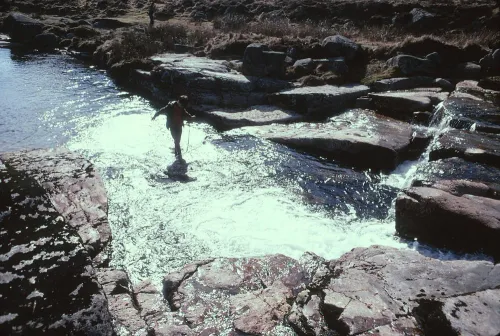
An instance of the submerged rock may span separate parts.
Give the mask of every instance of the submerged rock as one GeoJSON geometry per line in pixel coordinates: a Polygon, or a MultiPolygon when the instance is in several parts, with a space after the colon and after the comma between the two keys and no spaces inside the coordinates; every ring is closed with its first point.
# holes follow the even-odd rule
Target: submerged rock
{"type": "Polygon", "coordinates": [[[332,118],[330,122],[324,123],[300,123],[289,125],[275,125],[254,127],[246,129],[252,134],[311,153],[332,158],[340,162],[364,168],[383,169],[392,170],[401,162],[411,156],[420,154],[412,152],[415,146],[422,151],[426,147],[424,143],[413,142],[413,128],[408,124],[361,110],[355,110],[346,114],[332,118]]]}
{"type": "Polygon", "coordinates": [[[291,123],[300,121],[305,117],[293,112],[284,110],[271,106],[256,106],[243,111],[235,110],[215,110],[206,112],[206,115],[211,122],[219,129],[223,130],[227,130],[240,127],[249,126],[267,125],[277,123],[291,123]]]}
{"type": "Polygon", "coordinates": [[[274,104],[286,109],[290,109],[307,116],[311,118],[319,118],[319,119],[339,113],[349,107],[354,106],[356,99],[365,95],[370,91],[368,87],[363,85],[351,85],[339,86],[323,85],[325,86],[296,88],[269,95],[269,101],[274,104]]]}

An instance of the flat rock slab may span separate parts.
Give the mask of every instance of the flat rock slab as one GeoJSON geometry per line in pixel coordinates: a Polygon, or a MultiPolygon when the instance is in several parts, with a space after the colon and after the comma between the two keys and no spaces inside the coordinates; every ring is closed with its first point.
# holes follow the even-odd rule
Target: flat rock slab
{"type": "Polygon", "coordinates": [[[198,110],[205,111],[211,107],[249,107],[255,105],[267,104],[267,94],[277,92],[291,87],[290,82],[274,79],[245,76],[238,72],[231,69],[228,62],[183,54],[164,54],[151,57],[152,60],[160,63],[152,72],[152,80],[158,83],[157,91],[150,90],[160,96],[165,93],[173,95],[187,94],[190,98],[191,105],[198,110]]]}
{"type": "MultiPolygon", "coordinates": [[[[210,260],[188,265],[178,272],[167,275],[164,280],[164,294],[174,312],[183,318],[183,325],[189,327],[195,335],[228,334],[234,335],[243,334],[261,335],[267,333],[276,335],[277,328],[284,328],[283,323],[286,315],[291,308],[289,303],[309,282],[313,273],[322,259],[312,254],[307,254],[302,263],[282,255],[274,255],[261,258],[223,259],[210,260]]],[[[173,325],[166,322],[162,327],[167,330],[171,329],[173,325]]]]}
{"type": "Polygon", "coordinates": [[[94,273],[91,257],[82,242],[77,231],[60,213],[46,189],[42,187],[39,180],[32,177],[30,172],[0,165],[0,222],[2,242],[0,248],[0,335],[32,335],[36,334],[65,335],[114,335],[112,319],[108,311],[106,297],[94,273]]]}
{"type": "Polygon", "coordinates": [[[314,154],[328,157],[340,162],[364,168],[381,169],[394,169],[397,165],[408,157],[416,145],[413,141],[413,128],[409,124],[375,114],[371,112],[362,110],[354,110],[333,118],[328,123],[299,123],[288,125],[276,125],[253,127],[246,129],[252,134],[314,154]]]}
{"type": "Polygon", "coordinates": [[[448,93],[444,92],[435,92],[432,90],[427,91],[423,90],[417,90],[413,91],[399,91],[379,93],[370,93],[369,95],[371,98],[375,109],[380,113],[401,120],[408,120],[412,118],[414,112],[420,111],[432,111],[434,106],[448,98],[448,93]]]}
{"type": "Polygon", "coordinates": [[[441,119],[445,118],[449,119],[449,125],[454,128],[490,133],[500,133],[500,108],[492,103],[487,101],[462,97],[463,98],[454,97],[446,100],[439,111],[441,119]]]}
{"type": "Polygon", "coordinates": [[[447,183],[442,183],[432,186],[435,188],[423,187],[410,188],[398,196],[396,203],[396,229],[399,235],[410,239],[417,238],[423,242],[460,251],[473,252],[484,252],[493,256],[498,260],[500,256],[500,210],[500,200],[487,197],[494,192],[488,186],[464,181],[451,181],[447,183]]]}
{"type": "Polygon", "coordinates": [[[486,321],[486,317],[497,317],[499,302],[487,296],[500,285],[500,266],[484,261],[442,261],[426,257],[413,250],[399,250],[386,247],[373,246],[369,248],[356,248],[339,259],[324,263],[318,270],[306,290],[297,296],[288,320],[301,334],[316,335],[341,334],[340,335],[455,335],[454,326],[464,330],[485,330],[472,335],[497,335],[500,331],[497,320],[493,319],[486,321]],[[453,315],[451,306],[459,301],[453,299],[471,294],[476,296],[463,303],[471,304],[471,308],[479,303],[484,305],[478,312],[484,312],[485,317],[478,320],[485,323],[472,329],[474,313],[463,314],[465,308],[453,315]],[[437,313],[441,318],[434,320],[437,313]]]}
{"type": "Polygon", "coordinates": [[[234,110],[215,110],[206,112],[207,117],[218,129],[225,130],[247,126],[254,126],[267,125],[277,123],[281,123],[286,124],[301,121],[303,116],[293,112],[280,109],[274,106],[255,106],[244,111],[234,110]]]}
{"type": "Polygon", "coordinates": [[[347,108],[354,106],[356,99],[367,94],[371,91],[367,86],[361,85],[351,85],[339,86],[323,85],[325,86],[295,88],[270,95],[269,98],[270,102],[283,108],[292,110],[312,118],[322,118],[340,113],[347,108]]]}
{"type": "MultiPolygon", "coordinates": [[[[417,76],[413,77],[406,77],[392,78],[380,80],[373,83],[371,87],[374,91],[381,92],[386,91],[405,90],[418,88],[441,87],[443,86],[441,82],[432,77],[422,76],[417,76]]],[[[450,89],[448,86],[446,89],[450,89]]]]}
{"type": "Polygon", "coordinates": [[[443,159],[453,157],[459,157],[468,161],[486,164],[495,167],[500,168],[500,135],[457,130],[452,129],[442,134],[430,150],[430,160],[443,159]]]}
{"type": "Polygon", "coordinates": [[[55,208],[71,226],[77,230],[92,258],[102,252],[111,240],[111,232],[107,218],[107,212],[108,206],[106,192],[101,178],[91,163],[82,157],[63,149],[55,150],[34,150],[0,154],[0,158],[9,169],[21,173],[27,174],[35,179],[47,192],[55,208]]]}

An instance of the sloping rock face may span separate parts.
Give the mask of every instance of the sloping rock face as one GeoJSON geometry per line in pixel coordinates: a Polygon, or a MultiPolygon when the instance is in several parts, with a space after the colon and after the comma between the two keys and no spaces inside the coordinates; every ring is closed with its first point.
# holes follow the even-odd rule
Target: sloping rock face
{"type": "Polygon", "coordinates": [[[486,316],[497,316],[500,302],[491,303],[492,299],[485,299],[488,294],[495,292],[500,280],[500,266],[485,261],[442,261],[425,257],[414,251],[403,251],[390,248],[374,246],[369,248],[357,248],[344,255],[340,259],[327,262],[317,271],[307,290],[299,294],[294,304],[289,320],[300,335],[327,335],[332,332],[343,335],[457,335],[459,330],[474,330],[473,335],[495,335],[500,331],[497,321],[491,320],[482,325],[473,325],[474,320],[468,320],[474,313],[449,314],[452,311],[470,312],[472,307],[462,305],[457,298],[468,297],[467,302],[474,306],[479,299],[485,306],[480,311],[486,311],[486,316]]]}
{"type": "Polygon", "coordinates": [[[377,115],[371,112],[360,110],[353,111],[333,118],[327,123],[299,123],[291,125],[275,125],[250,128],[247,130],[252,134],[314,154],[325,156],[346,164],[351,164],[362,168],[383,169],[394,169],[400,162],[421,152],[425,146],[425,142],[421,144],[413,135],[414,131],[411,125],[388,118],[377,115]]]}
{"type": "Polygon", "coordinates": [[[135,73],[133,80],[145,87],[157,98],[163,101],[167,98],[185,94],[189,96],[192,107],[200,111],[204,111],[218,107],[228,108],[241,107],[245,108],[257,105],[266,105],[268,94],[280,91],[292,87],[289,82],[274,79],[245,76],[231,69],[228,62],[179,54],[165,54],[151,58],[159,64],[150,72],[143,72],[135,73]],[[145,73],[151,74],[145,77],[145,73]]]}
{"type": "Polygon", "coordinates": [[[291,123],[301,121],[304,117],[291,111],[285,111],[272,106],[256,106],[243,111],[234,110],[224,111],[215,110],[206,112],[205,114],[210,121],[219,129],[224,130],[247,126],[252,126],[267,125],[275,123],[291,123]]]}
{"type": "Polygon", "coordinates": [[[402,237],[415,238],[435,245],[462,251],[473,252],[484,252],[494,256],[498,259],[500,255],[500,247],[498,243],[500,239],[500,200],[491,198],[490,194],[495,196],[496,192],[484,184],[455,180],[447,183],[433,184],[433,188],[425,187],[419,187],[411,188],[397,198],[396,211],[396,230],[402,237]]]}
{"type": "MultiPolygon", "coordinates": [[[[167,275],[163,281],[165,297],[168,301],[171,308],[177,315],[183,317],[183,321],[176,327],[187,326],[191,329],[190,335],[228,334],[233,335],[241,335],[250,334],[254,335],[271,334],[276,334],[287,329],[283,324],[285,317],[290,311],[291,303],[297,294],[305,288],[322,259],[312,254],[306,254],[300,262],[282,255],[274,255],[261,258],[225,259],[209,260],[185,266],[182,270],[167,275]]],[[[164,329],[171,329],[175,323],[171,322],[165,325],[164,329]]],[[[287,334],[293,334],[290,329],[287,334]]]]}
{"type": "Polygon", "coordinates": [[[336,260],[326,261],[308,252],[298,261],[279,255],[274,255],[261,258],[223,259],[208,260],[188,265],[181,270],[167,275],[164,280],[164,295],[173,311],[158,330],[175,335],[323,335],[453,335],[464,334],[496,336],[500,331],[498,320],[500,303],[498,299],[500,280],[500,266],[486,261],[442,261],[426,257],[415,251],[376,246],[366,248],[356,248],[336,260]]]}
{"type": "Polygon", "coordinates": [[[323,85],[325,86],[296,88],[269,95],[270,102],[283,108],[292,110],[305,115],[311,118],[317,118],[319,119],[337,114],[349,107],[353,107],[356,99],[367,94],[370,90],[367,86],[361,85],[353,85],[339,86],[323,85]]]}
{"type": "MultiPolygon", "coordinates": [[[[49,195],[38,179],[33,177],[29,170],[15,168],[7,163],[15,160],[15,154],[10,154],[5,166],[0,165],[0,219],[2,242],[0,249],[0,333],[6,335],[18,334],[87,335],[113,335],[112,318],[108,311],[106,297],[96,277],[91,260],[92,256],[77,232],[77,228],[68,223],[71,219],[65,218],[54,204],[54,195],[49,195]]],[[[18,160],[23,161],[24,155],[29,153],[23,153],[18,160]]]]}
{"type": "MultiPolygon", "coordinates": [[[[54,207],[72,227],[76,229],[91,257],[94,258],[108,246],[111,240],[111,233],[107,218],[107,196],[101,178],[91,163],[75,154],[62,149],[49,151],[45,150],[36,150],[1,154],[0,158],[10,170],[23,172],[36,180],[46,191],[54,207]]],[[[104,260],[105,256],[101,256],[104,260]]]]}

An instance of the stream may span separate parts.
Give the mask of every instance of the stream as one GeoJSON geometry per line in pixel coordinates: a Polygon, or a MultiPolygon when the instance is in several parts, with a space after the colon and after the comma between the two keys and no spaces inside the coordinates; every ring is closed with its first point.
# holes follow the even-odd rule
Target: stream
{"type": "MultiPolygon", "coordinates": [[[[221,134],[208,124],[193,122],[185,127],[181,144],[188,167],[189,181],[172,181],[162,173],[174,161],[173,142],[161,118],[153,122],[151,118],[157,107],[147,100],[117,87],[105,73],[65,55],[23,53],[0,48],[0,151],[12,151],[28,148],[64,146],[86,157],[96,166],[103,178],[109,199],[109,220],[113,234],[112,267],[127,269],[133,283],[148,278],[159,285],[163,276],[191,261],[213,257],[242,257],[281,253],[297,259],[307,250],[326,258],[336,258],[353,248],[376,244],[404,248],[418,248],[418,243],[404,241],[395,236],[394,200],[399,190],[410,184],[420,162],[405,162],[389,175],[357,171],[254,137],[237,130],[221,134]]],[[[429,253],[447,254],[430,248],[429,253]]]]}

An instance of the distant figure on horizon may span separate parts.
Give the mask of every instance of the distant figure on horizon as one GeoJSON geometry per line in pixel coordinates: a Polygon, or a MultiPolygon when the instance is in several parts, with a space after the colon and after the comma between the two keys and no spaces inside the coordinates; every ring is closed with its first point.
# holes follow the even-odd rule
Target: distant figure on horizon
{"type": "Polygon", "coordinates": [[[154,17],[157,9],[155,4],[154,0],[152,0],[150,6],[149,5],[148,15],[150,19],[150,27],[153,27],[154,23],[154,17]]]}
{"type": "Polygon", "coordinates": [[[170,130],[173,140],[174,138],[175,153],[176,159],[182,159],[182,155],[181,151],[180,144],[182,133],[182,129],[185,117],[194,118],[194,116],[190,114],[186,111],[187,106],[189,101],[187,96],[183,95],[176,101],[168,103],[165,107],[161,108],[152,118],[153,121],[157,116],[164,114],[167,118],[166,127],[170,130]]]}

